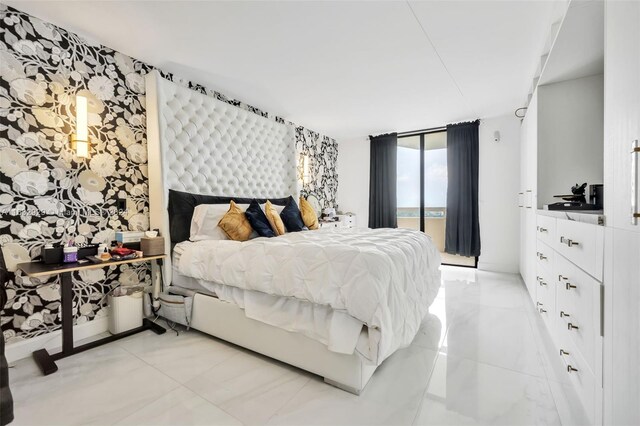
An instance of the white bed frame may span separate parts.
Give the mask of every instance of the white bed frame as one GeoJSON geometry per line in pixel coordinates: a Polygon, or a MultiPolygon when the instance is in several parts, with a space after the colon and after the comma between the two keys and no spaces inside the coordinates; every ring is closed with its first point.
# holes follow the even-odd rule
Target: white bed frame
{"type": "MultiPolygon", "coordinates": [[[[265,198],[278,198],[299,194],[295,142],[295,129],[291,126],[268,119],[163,79],[156,70],[146,75],[146,99],[150,216],[151,229],[157,228],[165,238],[165,252],[170,254],[171,246],[169,236],[168,189],[207,195],[265,198]]],[[[346,355],[329,351],[326,346],[301,334],[292,332],[247,318],[243,310],[235,305],[204,294],[197,294],[194,298],[191,325],[195,329],[321,376],[327,383],[356,394],[360,394],[377,367],[364,362],[357,354],[346,355]]],[[[170,285],[172,276],[171,259],[167,259],[163,267],[165,285],[170,285]]],[[[161,292],[158,268],[153,268],[155,298],[161,292]]]]}

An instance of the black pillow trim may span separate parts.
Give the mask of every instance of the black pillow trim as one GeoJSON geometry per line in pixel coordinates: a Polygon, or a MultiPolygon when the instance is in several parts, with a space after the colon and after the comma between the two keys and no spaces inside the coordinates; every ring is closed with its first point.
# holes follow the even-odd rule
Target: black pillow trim
{"type": "Polygon", "coordinates": [[[271,226],[266,216],[257,200],[253,200],[250,204],[248,208],[246,209],[245,214],[251,226],[260,236],[265,237],[275,237],[276,235],[271,226]]]}
{"type": "Polygon", "coordinates": [[[293,197],[290,196],[284,209],[281,211],[280,216],[288,232],[297,232],[301,231],[305,229],[304,223],[302,219],[301,213],[293,197]]]}
{"type": "MultiPolygon", "coordinates": [[[[254,200],[253,198],[231,197],[215,196],[195,194],[172,190],[170,188],[169,193],[168,207],[170,230],[170,235],[172,247],[176,244],[189,239],[191,223],[195,207],[201,204],[228,204],[232,200],[239,204],[249,204],[254,200]]],[[[269,199],[273,204],[282,206],[286,205],[290,197],[285,198],[269,199]]],[[[255,199],[259,204],[266,203],[267,199],[255,199]]]]}

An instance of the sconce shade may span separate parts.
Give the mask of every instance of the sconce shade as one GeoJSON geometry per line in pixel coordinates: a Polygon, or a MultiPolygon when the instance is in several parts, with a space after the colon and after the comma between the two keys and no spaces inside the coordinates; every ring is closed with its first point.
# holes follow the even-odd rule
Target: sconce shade
{"type": "Polygon", "coordinates": [[[88,158],[89,156],[89,143],[86,141],[82,141],[79,140],[75,141],[75,147],[76,155],[79,157],[88,158]]]}
{"type": "Polygon", "coordinates": [[[76,153],[77,157],[88,158],[90,155],[90,146],[88,138],[88,109],[87,98],[82,96],[76,96],[76,132],[70,136],[71,147],[76,153]]]}
{"type": "Polygon", "coordinates": [[[303,183],[308,183],[310,179],[310,159],[308,155],[303,155],[302,158],[302,179],[303,183]]]}
{"type": "Polygon", "coordinates": [[[88,141],[88,129],[87,98],[82,96],[76,96],[76,134],[77,140],[84,141],[88,141]]]}

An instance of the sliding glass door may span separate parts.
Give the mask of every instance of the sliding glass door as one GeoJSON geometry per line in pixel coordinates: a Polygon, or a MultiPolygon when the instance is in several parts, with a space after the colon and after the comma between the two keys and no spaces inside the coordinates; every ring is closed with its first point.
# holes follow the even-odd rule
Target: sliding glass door
{"type": "Polygon", "coordinates": [[[476,258],[470,258],[444,253],[446,220],[447,174],[447,158],[446,131],[440,130],[398,137],[397,166],[397,183],[398,227],[419,230],[428,234],[432,239],[441,254],[443,264],[476,267],[476,258]]]}

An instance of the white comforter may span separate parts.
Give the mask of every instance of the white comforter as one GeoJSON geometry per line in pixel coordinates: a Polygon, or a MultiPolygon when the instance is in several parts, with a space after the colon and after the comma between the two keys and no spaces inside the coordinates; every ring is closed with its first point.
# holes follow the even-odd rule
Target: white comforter
{"type": "Polygon", "coordinates": [[[208,240],[189,243],[183,246],[177,269],[183,275],[248,290],[252,290],[274,295],[299,299],[345,311],[369,327],[369,337],[376,340],[377,354],[374,362],[379,364],[396,350],[410,344],[438,291],[440,283],[440,256],[429,237],[421,232],[403,229],[332,229],[290,233],[274,238],[257,238],[244,243],[227,240],[208,240]]]}

